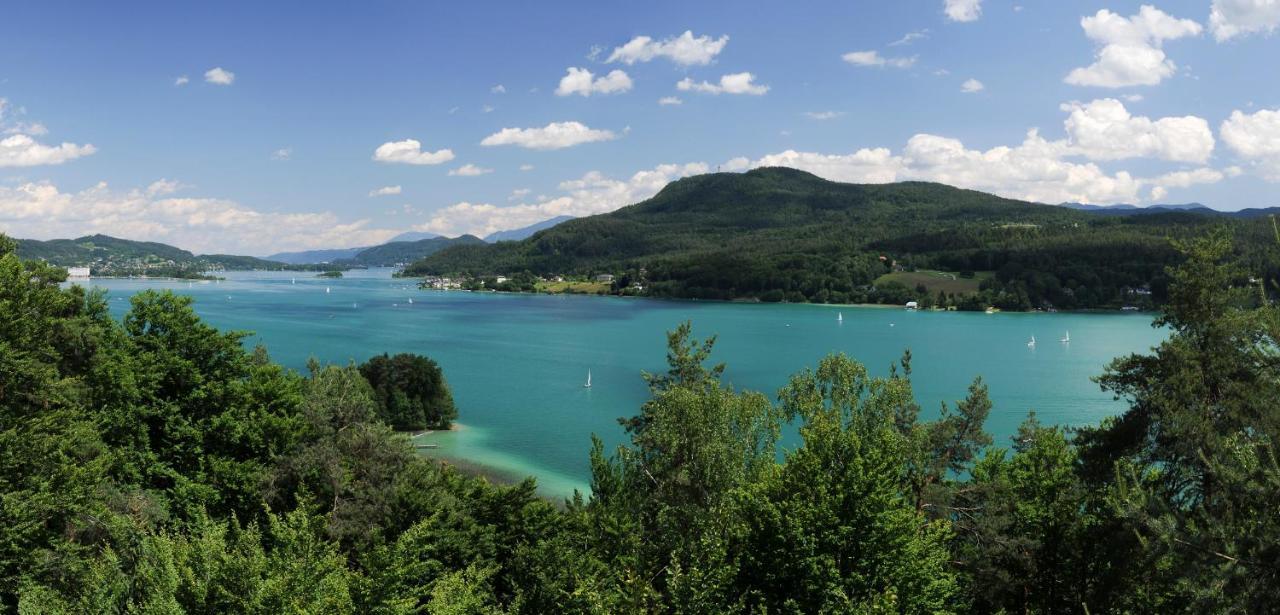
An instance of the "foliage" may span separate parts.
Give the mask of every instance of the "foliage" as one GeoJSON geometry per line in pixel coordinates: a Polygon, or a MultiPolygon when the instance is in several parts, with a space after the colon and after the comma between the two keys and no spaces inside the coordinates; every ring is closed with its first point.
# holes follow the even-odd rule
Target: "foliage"
{"type": "Polygon", "coordinates": [[[359,367],[360,373],[371,385],[378,409],[379,418],[397,430],[448,429],[457,415],[452,396],[439,366],[432,360],[422,356],[404,353],[393,356],[383,355],[374,357],[359,367]]]}
{"type": "Polygon", "coordinates": [[[1280,598],[1280,520],[1275,514],[1280,475],[1274,444],[1280,436],[1280,312],[1240,265],[1224,232],[1178,243],[1184,263],[1168,271],[1168,306],[1156,323],[1171,334],[1152,354],[1118,358],[1099,381],[1130,404],[1125,414],[1074,432],[1027,419],[1008,447],[995,445],[982,426],[994,410],[984,382],[976,378],[963,399],[925,418],[912,393],[910,351],[882,377],[839,354],[793,376],[775,399],[726,386],[712,357],[716,339],[698,340],[688,322],[668,334],[667,371],[644,376],[651,394],[636,416],[620,420],[631,440],[610,453],[597,438],[589,456],[593,489],[557,506],[536,497],[534,481],[498,487],[417,455],[396,426],[446,423],[457,416],[439,365],[422,356],[384,354],[359,367],[310,364],[305,375],[282,369],[260,348],[245,350],[243,333],[217,331],[197,318],[188,297],[140,292],[121,322],[110,319],[103,294],[61,285],[65,272],[44,262],[18,259],[14,243],[0,235],[0,314],[0,376],[0,612],[499,613],[1267,612],[1280,598]],[[798,446],[781,451],[782,433],[795,429],[798,446]]]}

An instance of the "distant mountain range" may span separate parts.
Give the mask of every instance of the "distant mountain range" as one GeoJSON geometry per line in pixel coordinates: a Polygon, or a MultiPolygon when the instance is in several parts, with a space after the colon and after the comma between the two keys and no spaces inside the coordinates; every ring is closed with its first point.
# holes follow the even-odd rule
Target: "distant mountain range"
{"type": "Polygon", "coordinates": [[[1252,208],[1235,211],[1219,211],[1202,204],[1193,202],[1184,204],[1155,204],[1147,206],[1139,206],[1130,204],[1098,205],[1075,203],[1060,203],[1061,206],[1100,215],[1128,216],[1175,212],[1185,212],[1248,219],[1280,213],[1280,207],[1258,208],[1252,208]]]}
{"type": "Polygon", "coordinates": [[[270,255],[266,259],[291,264],[338,264],[372,266],[389,266],[410,262],[426,256],[455,243],[514,241],[525,239],[539,231],[553,227],[560,223],[573,218],[572,216],[559,216],[524,227],[492,233],[482,240],[474,236],[468,235],[450,239],[428,232],[407,232],[399,234],[386,243],[380,245],[337,249],[325,249],[291,252],[283,252],[270,255]]]}
{"type": "Polygon", "coordinates": [[[574,216],[562,215],[521,228],[496,232],[489,235],[484,238],[485,242],[493,243],[501,241],[519,241],[527,238],[539,231],[551,228],[561,223],[574,218],[574,216]]]}

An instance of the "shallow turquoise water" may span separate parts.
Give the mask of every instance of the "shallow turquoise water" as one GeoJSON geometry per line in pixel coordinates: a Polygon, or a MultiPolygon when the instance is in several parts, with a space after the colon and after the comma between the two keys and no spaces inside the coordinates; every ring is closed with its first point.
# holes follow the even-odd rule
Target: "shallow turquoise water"
{"type": "Polygon", "coordinates": [[[597,433],[612,447],[625,437],[615,419],[635,414],[648,393],[639,372],[664,370],[666,330],[692,319],[696,336],[719,335],[714,358],[728,364],[726,379],[737,387],[773,393],[793,374],[831,352],[846,352],[882,376],[907,347],[913,352],[913,386],[926,415],[935,414],[940,402],[961,399],[974,375],[986,378],[995,405],[986,428],[1003,443],[1032,409],[1044,423],[1091,424],[1124,408],[1090,380],[1114,357],[1146,350],[1164,337],[1144,314],[991,314],[801,305],[715,303],[592,297],[518,295],[416,290],[411,281],[391,279],[389,270],[374,270],[331,281],[303,274],[249,272],[228,274],[228,280],[212,283],[165,280],[92,280],[111,292],[113,313],[126,311],[128,295],[145,288],[167,288],[196,298],[195,309],[215,327],[256,332],[250,343],[265,343],[274,359],[301,371],[310,355],[327,362],[363,361],[373,354],[411,352],[429,355],[441,364],[452,387],[464,430],[426,436],[440,446],[436,454],[468,460],[513,476],[534,475],[546,495],[565,495],[587,486],[590,434],[597,433]],[[1040,341],[1033,350],[1025,344],[1032,334],[1040,341]],[[589,368],[594,387],[582,387],[589,368]],[[1071,344],[1057,341],[1070,330],[1071,344]]]}

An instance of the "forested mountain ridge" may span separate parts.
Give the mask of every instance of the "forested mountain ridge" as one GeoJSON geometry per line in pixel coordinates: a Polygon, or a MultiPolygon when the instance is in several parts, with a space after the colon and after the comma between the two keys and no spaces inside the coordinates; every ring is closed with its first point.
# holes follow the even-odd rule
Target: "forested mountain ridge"
{"type": "Polygon", "coordinates": [[[17,240],[17,253],[24,258],[43,260],[63,267],[86,266],[91,268],[93,275],[121,275],[194,276],[210,270],[231,269],[281,269],[287,266],[283,263],[247,256],[218,254],[200,255],[163,243],[130,240],[98,234],[74,239],[57,239],[45,241],[26,239],[17,240]]]}
{"type": "Polygon", "coordinates": [[[408,241],[395,241],[363,249],[350,258],[333,261],[337,265],[376,266],[391,266],[411,262],[425,257],[452,246],[482,244],[483,240],[471,235],[463,235],[456,238],[434,237],[408,241]]]}
{"type": "Polygon", "coordinates": [[[1164,268],[1179,261],[1168,239],[1198,235],[1215,226],[1226,225],[1237,234],[1240,254],[1273,251],[1268,220],[1235,220],[1183,212],[1158,213],[1132,217],[1100,216],[1067,208],[1015,200],[934,183],[850,184],[827,181],[806,172],[785,168],[762,168],[743,173],[716,173],[675,180],[652,198],[607,214],[569,220],[522,241],[449,248],[407,267],[406,275],[484,275],[529,272],[544,275],[611,273],[640,286],[642,294],[671,297],[836,302],[931,300],[916,289],[876,286],[876,278],[898,269],[995,272],[972,302],[1008,309],[1118,307],[1138,300],[1134,288],[1161,298],[1164,268]]]}

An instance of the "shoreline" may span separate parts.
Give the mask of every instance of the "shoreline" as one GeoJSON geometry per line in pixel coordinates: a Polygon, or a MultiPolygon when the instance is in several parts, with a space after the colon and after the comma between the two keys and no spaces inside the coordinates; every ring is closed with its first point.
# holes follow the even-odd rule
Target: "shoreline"
{"type": "MultiPolygon", "coordinates": [[[[483,290],[479,291],[447,288],[442,289],[430,288],[416,288],[420,291],[439,292],[462,292],[476,294],[514,295],[521,296],[565,296],[628,299],[640,299],[657,301],[701,303],[727,303],[734,304],[812,306],[840,308],[897,309],[905,311],[932,312],[965,312],[979,314],[989,312],[974,310],[940,310],[929,308],[910,310],[901,305],[889,304],[856,303],[766,302],[751,298],[723,299],[705,299],[674,297],[660,297],[645,295],[627,295],[588,293],[559,293],[516,291],[483,290]]],[[[1122,308],[1096,308],[1066,309],[1053,311],[1039,310],[1013,311],[999,309],[989,313],[1004,314],[1049,314],[1053,313],[1066,314],[1151,314],[1158,313],[1157,309],[1126,310],[1122,308]]],[[[395,279],[422,279],[405,276],[395,279]]]]}

